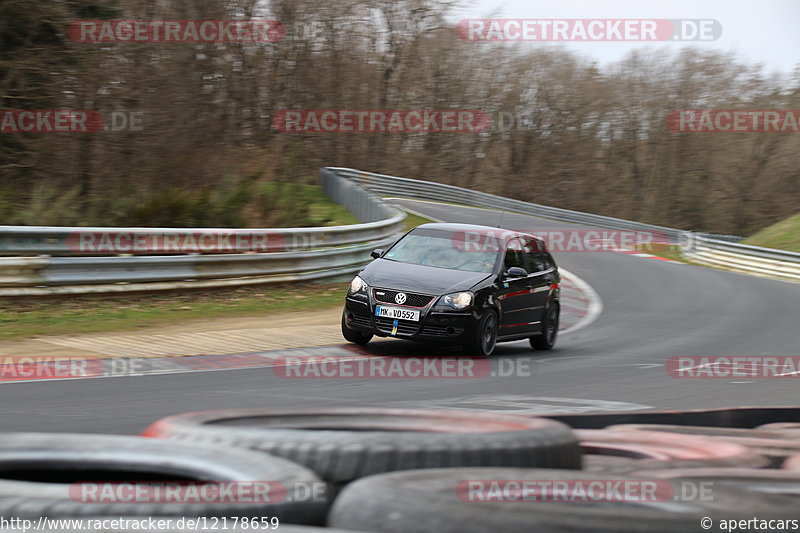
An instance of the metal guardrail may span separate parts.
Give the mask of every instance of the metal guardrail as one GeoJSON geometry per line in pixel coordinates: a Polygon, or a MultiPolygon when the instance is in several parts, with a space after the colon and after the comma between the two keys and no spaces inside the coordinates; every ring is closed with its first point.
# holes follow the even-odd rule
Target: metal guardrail
{"type": "Polygon", "coordinates": [[[0,254],[16,257],[0,257],[0,296],[103,293],[214,287],[329,278],[356,272],[367,262],[371,249],[385,247],[397,239],[404,229],[405,214],[347,179],[323,169],[320,178],[323,189],[332,199],[346,206],[362,223],[353,225],[329,227],[256,229],[252,230],[157,228],[69,228],[0,226],[0,254]],[[168,246],[175,243],[179,238],[181,246],[168,246]],[[200,253],[221,251],[229,253],[200,253]]]}
{"type": "Polygon", "coordinates": [[[351,169],[330,167],[330,171],[351,179],[374,193],[384,195],[438,201],[504,210],[562,221],[615,230],[649,231],[668,238],[673,244],[680,245],[681,255],[692,261],[729,270],[789,281],[800,281],[800,254],[792,252],[746,245],[735,242],[742,239],[737,236],[699,233],[630,221],[604,216],[533,204],[445,184],[366,172],[351,169]]]}
{"type": "Polygon", "coordinates": [[[405,214],[380,199],[377,195],[422,199],[504,210],[607,229],[653,232],[680,246],[682,255],[690,260],[721,268],[792,281],[800,281],[800,254],[739,244],[735,236],[703,234],[529,203],[439,183],[371,173],[345,168],[329,167],[320,171],[322,188],[331,198],[351,210],[362,223],[349,226],[313,228],[282,228],[249,230],[158,228],[68,228],[0,226],[0,255],[14,254],[18,257],[0,257],[0,296],[122,292],[245,285],[335,277],[355,272],[365,263],[370,250],[387,246],[402,233],[405,214]],[[194,238],[209,236],[231,243],[228,253],[198,253],[220,250],[214,247],[177,251],[163,244],[175,236],[194,238]],[[81,249],[81,237],[99,235],[112,245],[109,249],[81,249]],[[146,252],[115,246],[115,240],[127,244],[143,241],[146,252]],[[252,252],[253,242],[266,246],[266,253],[252,252]]]}
{"type": "Polygon", "coordinates": [[[587,213],[529,203],[482,192],[449,185],[426,181],[371,173],[345,168],[328,167],[328,169],[340,175],[351,179],[372,192],[385,196],[394,196],[437,201],[504,210],[562,221],[622,230],[650,231],[667,237],[676,243],[684,232],[680,230],[587,213]]]}
{"type": "Polygon", "coordinates": [[[68,294],[115,293],[250,285],[329,278],[351,274],[357,271],[368,261],[370,251],[391,244],[397,237],[393,236],[387,239],[353,246],[301,252],[282,252],[253,254],[117,257],[36,257],[0,258],[0,296],[36,296],[68,294]]]}
{"type": "Polygon", "coordinates": [[[716,239],[707,235],[690,234],[681,248],[681,254],[686,258],[692,261],[714,267],[721,268],[738,272],[789,281],[800,282],[800,253],[759,247],[716,239]]]}

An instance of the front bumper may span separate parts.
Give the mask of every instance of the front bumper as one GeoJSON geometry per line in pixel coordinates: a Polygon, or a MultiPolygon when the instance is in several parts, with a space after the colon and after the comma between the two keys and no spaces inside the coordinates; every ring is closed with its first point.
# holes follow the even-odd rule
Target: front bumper
{"type": "MultiPolygon", "coordinates": [[[[414,308],[420,311],[420,322],[394,319],[374,316],[376,303],[370,295],[359,299],[347,295],[344,310],[345,322],[348,328],[383,337],[395,337],[430,342],[435,342],[449,344],[464,344],[472,341],[475,337],[479,319],[474,313],[469,311],[459,312],[448,312],[434,311],[432,308],[437,298],[433,299],[430,304],[422,308],[414,308]]],[[[389,305],[382,302],[380,305],[389,305]]]]}

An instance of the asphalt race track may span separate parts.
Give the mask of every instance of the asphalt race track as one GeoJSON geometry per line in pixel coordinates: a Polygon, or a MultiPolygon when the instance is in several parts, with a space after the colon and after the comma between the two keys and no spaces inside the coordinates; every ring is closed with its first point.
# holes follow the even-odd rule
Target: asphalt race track
{"type": "MultiPolygon", "coordinates": [[[[284,379],[269,368],[101,379],[0,384],[0,425],[3,431],[36,431],[137,433],[159,417],[186,411],[239,407],[300,406],[418,406],[497,409],[509,412],[542,412],[661,408],[794,405],[800,403],[800,389],[795,379],[675,379],[666,374],[664,361],[678,355],[800,355],[800,285],[610,252],[554,254],[558,263],[590,284],[602,299],[603,313],[590,325],[562,335],[556,349],[550,353],[532,352],[526,341],[498,345],[497,357],[502,365],[526,364],[533,375],[469,379],[284,379]]],[[[419,212],[446,221],[495,225],[500,217],[498,212],[413,201],[399,202],[419,212]]],[[[528,230],[576,228],[569,224],[508,213],[503,218],[503,227],[528,230]]],[[[389,342],[416,351],[415,344],[392,340],[375,342],[378,352],[389,342]]]]}

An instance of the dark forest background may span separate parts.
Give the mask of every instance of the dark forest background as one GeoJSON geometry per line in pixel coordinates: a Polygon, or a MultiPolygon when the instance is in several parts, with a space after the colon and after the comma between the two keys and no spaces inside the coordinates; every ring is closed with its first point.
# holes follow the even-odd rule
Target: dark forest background
{"type": "Polygon", "coordinates": [[[0,4],[0,105],[5,109],[89,109],[134,111],[144,116],[142,131],[77,134],[0,134],[0,224],[260,226],[281,203],[258,186],[264,182],[315,183],[319,167],[333,165],[438,181],[544,204],[689,229],[746,235],[800,210],[800,134],[678,134],[666,129],[667,113],[681,109],[800,109],[800,71],[772,76],[732,55],[701,47],[685,49],[642,49],[616,64],[601,67],[587,59],[554,46],[525,47],[460,41],[446,18],[451,2],[432,0],[205,0],[201,2],[186,0],[3,0],[0,4]],[[481,109],[495,116],[501,112],[528,116],[519,129],[471,134],[285,134],[272,128],[272,115],[282,109],[481,109]],[[286,37],[281,42],[260,44],[79,44],[68,39],[67,24],[77,19],[215,19],[253,17],[278,19],[286,26],[286,37]]]}

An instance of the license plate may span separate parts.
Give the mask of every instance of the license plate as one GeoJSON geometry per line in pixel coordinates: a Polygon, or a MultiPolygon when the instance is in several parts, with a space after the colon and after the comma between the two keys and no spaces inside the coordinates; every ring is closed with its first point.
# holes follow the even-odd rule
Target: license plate
{"type": "Polygon", "coordinates": [[[376,306],[375,312],[375,316],[393,319],[397,319],[413,321],[419,321],[420,317],[420,311],[402,308],[394,307],[376,306]]]}

